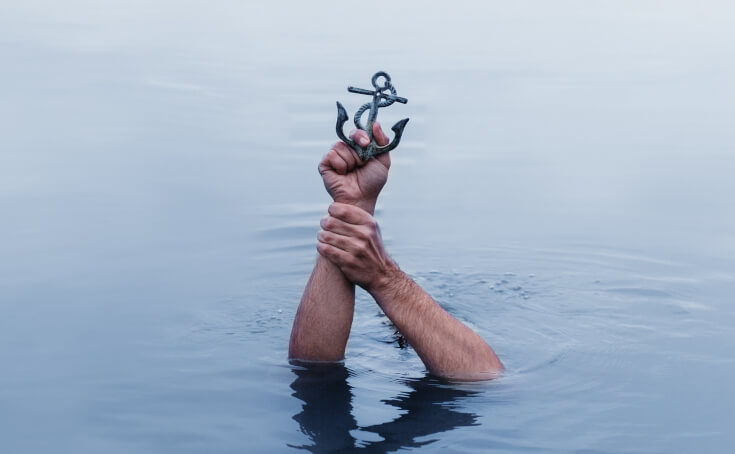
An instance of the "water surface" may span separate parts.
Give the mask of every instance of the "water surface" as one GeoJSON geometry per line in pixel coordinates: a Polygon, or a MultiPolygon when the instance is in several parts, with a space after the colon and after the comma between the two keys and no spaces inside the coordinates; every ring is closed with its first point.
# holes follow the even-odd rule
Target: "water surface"
{"type": "Polygon", "coordinates": [[[735,149],[735,42],[732,6],[726,3],[652,2],[455,2],[439,7],[417,2],[330,5],[327,1],[248,6],[239,2],[32,1],[0,4],[0,213],[0,452],[289,452],[392,451],[669,453],[722,452],[731,446],[735,372],[732,295],[735,290],[735,149]],[[381,113],[384,124],[411,117],[376,214],[389,250],[400,265],[452,314],[475,329],[493,346],[508,369],[503,377],[490,383],[450,384],[432,378],[367,295],[360,293],[345,364],[306,369],[288,364],[285,352],[292,319],[315,256],[315,234],[328,202],[315,166],[333,141],[336,99],[352,114],[364,100],[345,91],[347,85],[366,86],[376,70],[387,70],[407,103],[381,113]]]}

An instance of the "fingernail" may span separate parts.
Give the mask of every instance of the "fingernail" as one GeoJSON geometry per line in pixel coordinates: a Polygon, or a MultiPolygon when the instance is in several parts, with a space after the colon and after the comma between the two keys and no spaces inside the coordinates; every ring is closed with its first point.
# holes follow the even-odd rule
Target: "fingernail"
{"type": "Polygon", "coordinates": [[[359,143],[363,146],[365,146],[369,144],[369,141],[367,137],[362,136],[359,140],[359,143]]]}

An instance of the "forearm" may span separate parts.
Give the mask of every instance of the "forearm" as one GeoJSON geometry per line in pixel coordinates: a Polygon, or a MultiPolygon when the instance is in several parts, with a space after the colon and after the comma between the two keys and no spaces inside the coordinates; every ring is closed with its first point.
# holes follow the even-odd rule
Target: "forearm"
{"type": "Polygon", "coordinates": [[[379,283],[368,290],[382,309],[418,354],[430,372],[443,377],[461,380],[483,380],[493,378],[502,370],[503,366],[492,349],[483,339],[444,310],[426,292],[394,265],[379,283]]]}
{"type": "Polygon", "coordinates": [[[355,287],[345,277],[339,268],[321,256],[317,256],[317,261],[305,289],[294,320],[289,346],[289,358],[316,361],[337,361],[343,359],[353,317],[354,307],[355,287]]]}

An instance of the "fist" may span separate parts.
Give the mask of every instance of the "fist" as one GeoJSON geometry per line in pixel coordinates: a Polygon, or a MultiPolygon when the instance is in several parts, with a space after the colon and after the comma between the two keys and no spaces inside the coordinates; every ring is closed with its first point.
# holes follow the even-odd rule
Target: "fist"
{"type": "MultiPolygon", "coordinates": [[[[389,152],[364,161],[347,145],[342,141],[335,143],[319,164],[318,168],[326,189],[335,202],[355,205],[372,214],[379,194],[387,180],[390,163],[389,152]]],[[[388,139],[377,122],[373,126],[373,134],[379,146],[388,145],[388,139]]],[[[357,130],[350,133],[350,138],[361,145],[367,145],[369,140],[366,131],[357,130]]]]}

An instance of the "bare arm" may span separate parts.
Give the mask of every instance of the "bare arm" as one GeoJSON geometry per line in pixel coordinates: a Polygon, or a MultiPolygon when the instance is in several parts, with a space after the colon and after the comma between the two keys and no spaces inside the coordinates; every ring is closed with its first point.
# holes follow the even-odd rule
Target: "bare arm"
{"type": "MultiPolygon", "coordinates": [[[[289,358],[316,361],[337,361],[343,358],[353,319],[355,290],[353,283],[349,281],[336,265],[321,256],[317,256],[317,261],[305,289],[294,320],[289,345],[289,358]]],[[[366,162],[361,161],[355,152],[342,142],[337,142],[319,163],[319,172],[329,193],[335,201],[356,205],[367,212],[373,213],[378,196],[387,179],[391,159],[387,153],[366,162]]],[[[379,145],[386,145],[388,141],[379,124],[375,123],[373,133],[379,145]]],[[[363,131],[356,131],[350,136],[355,140],[367,140],[367,134],[363,131]]]]}
{"type": "Polygon", "coordinates": [[[319,253],[340,268],[347,279],[361,286],[367,290],[416,351],[430,372],[448,378],[463,380],[482,380],[494,378],[502,369],[502,365],[492,349],[483,339],[444,310],[422,289],[399,269],[384,250],[379,228],[371,214],[357,207],[335,202],[329,209],[329,215],[322,220],[318,248],[319,253]]]}
{"type": "Polygon", "coordinates": [[[347,280],[338,267],[319,255],[305,289],[294,320],[289,346],[289,358],[317,361],[337,361],[343,359],[353,317],[355,288],[353,284],[347,280]]]}
{"type": "Polygon", "coordinates": [[[495,378],[502,369],[502,364],[492,349],[482,338],[444,310],[439,304],[418,285],[393,264],[378,282],[371,286],[368,290],[385,313],[415,350],[426,366],[428,370],[437,375],[460,380],[483,380],[495,378]]]}

